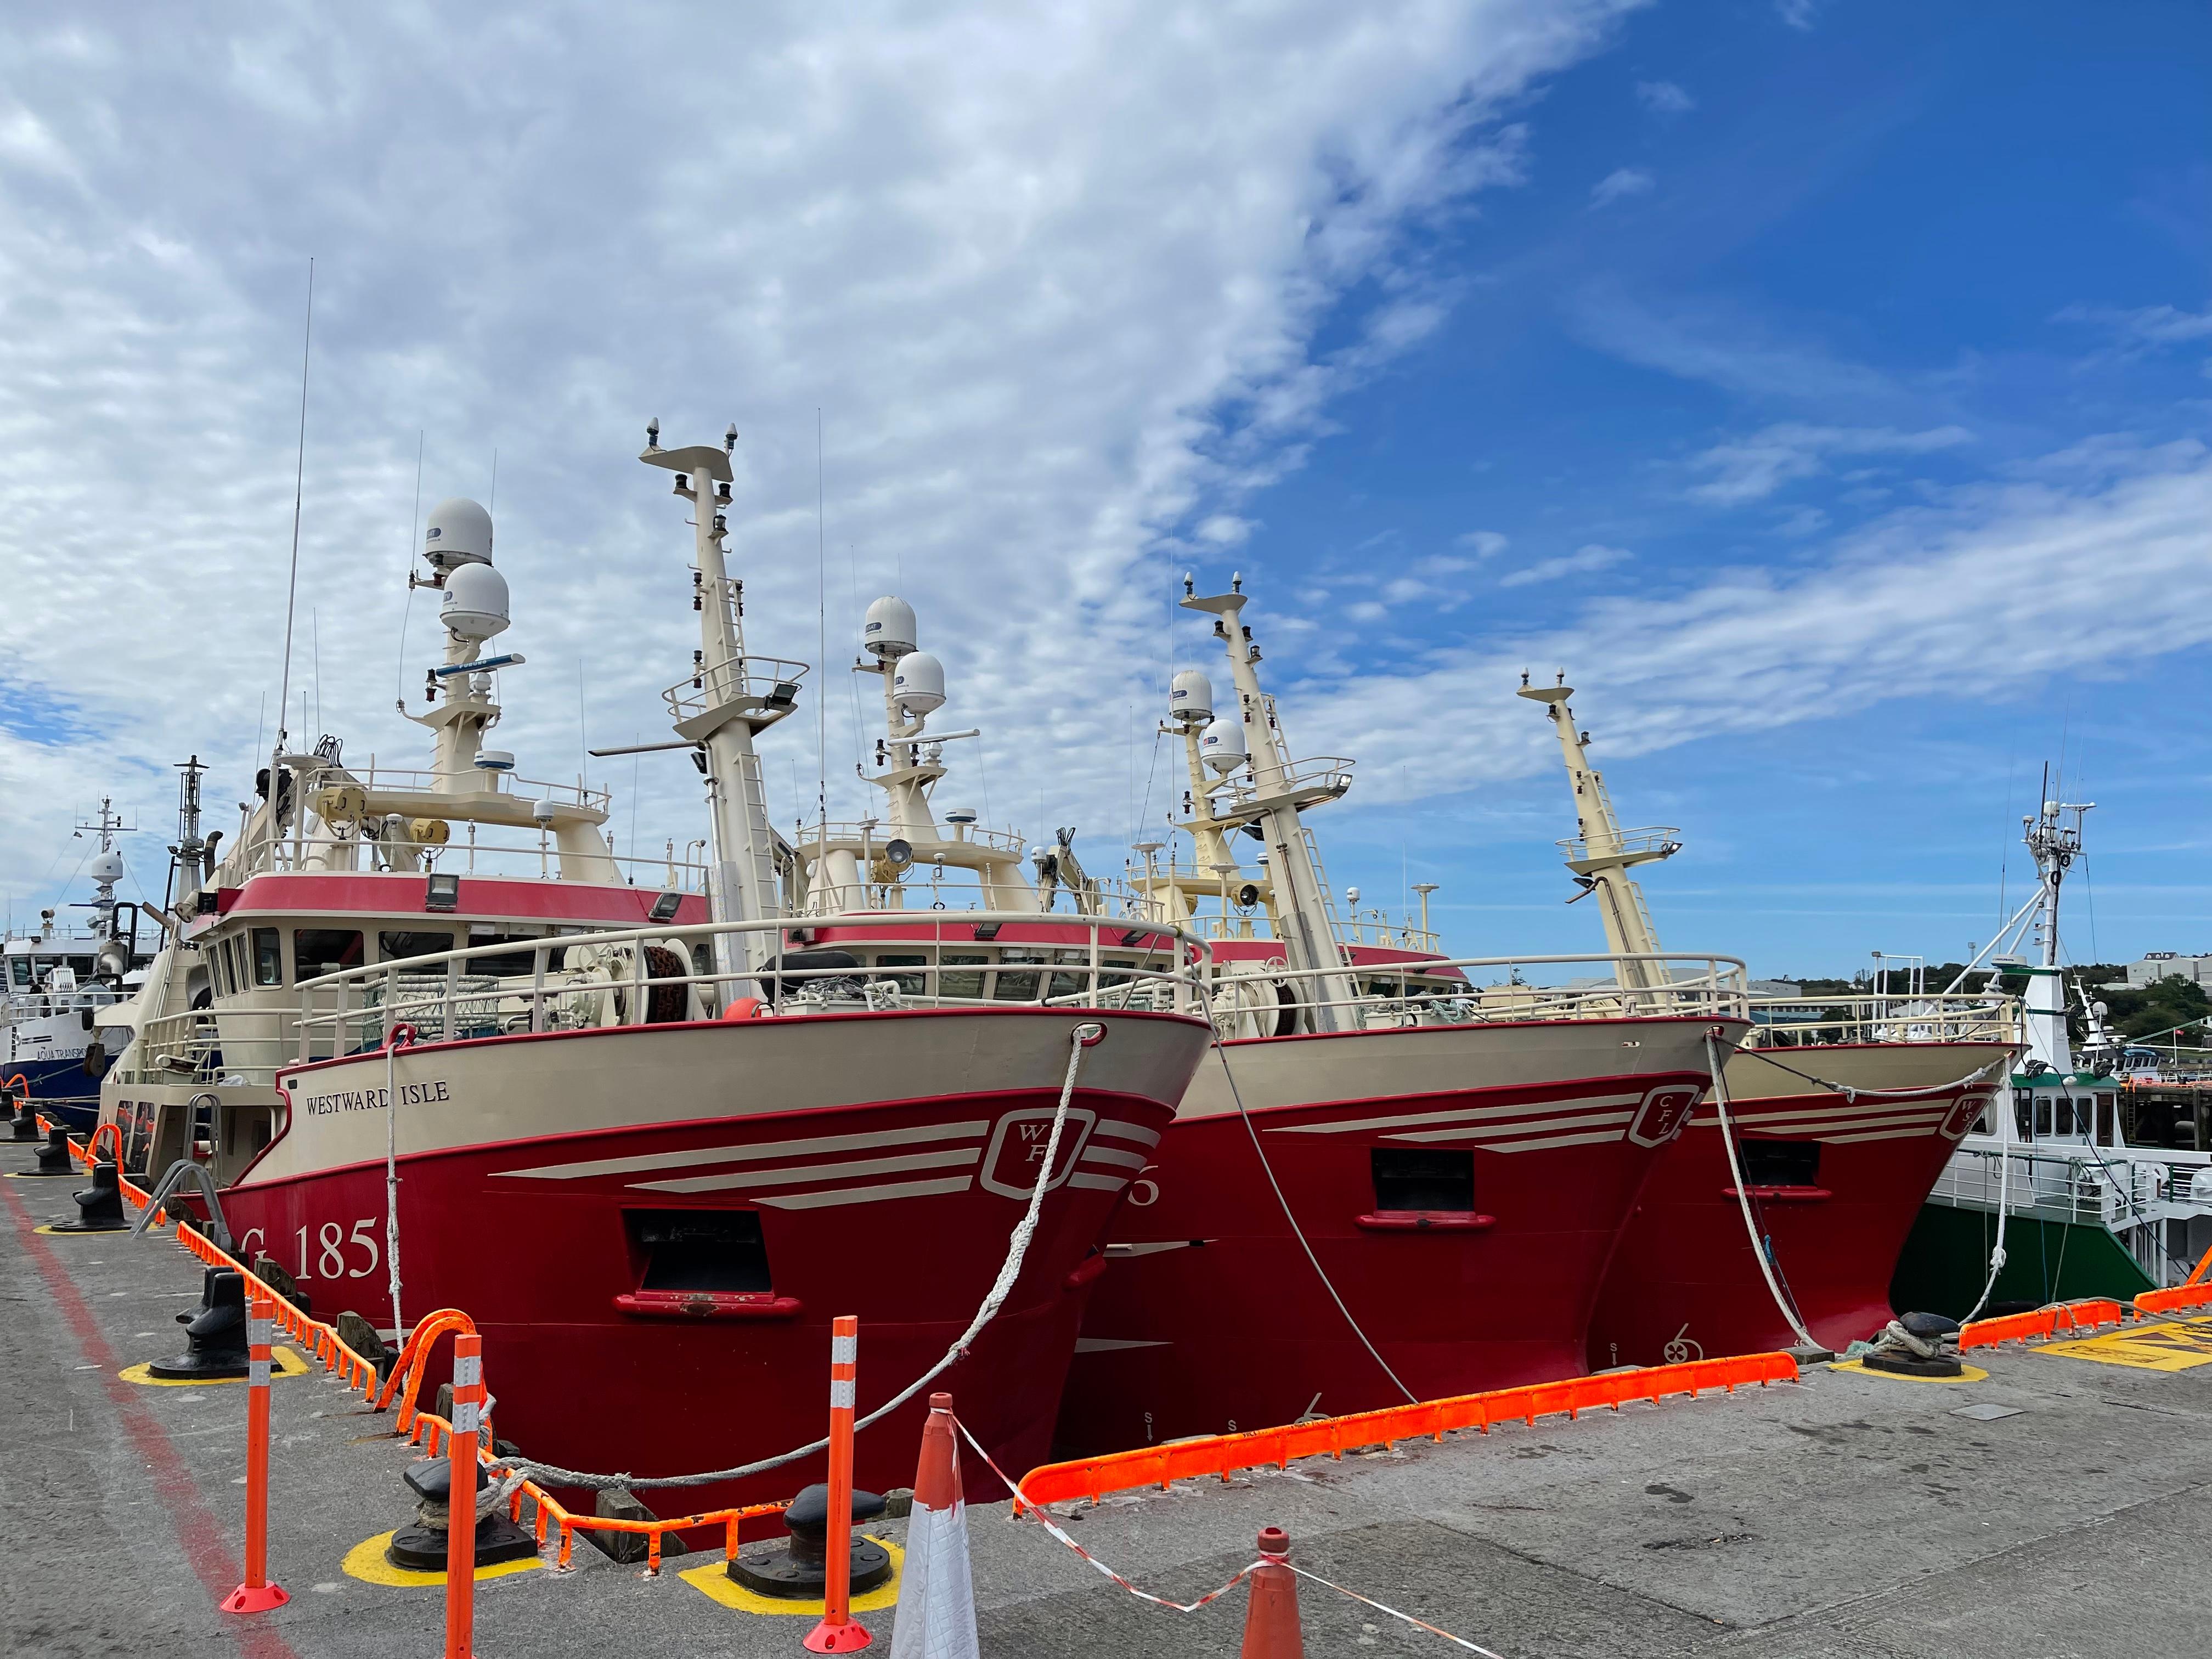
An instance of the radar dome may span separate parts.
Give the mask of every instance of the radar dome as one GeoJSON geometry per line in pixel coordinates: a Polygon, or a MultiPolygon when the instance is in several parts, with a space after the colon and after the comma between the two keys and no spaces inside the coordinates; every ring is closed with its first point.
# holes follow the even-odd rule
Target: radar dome
{"type": "Polygon", "coordinates": [[[911,650],[898,659],[893,672],[893,698],[911,714],[927,714],[941,708],[945,701],[944,667],[939,660],[929,653],[911,650]]]}
{"type": "Polygon", "coordinates": [[[427,522],[423,556],[434,568],[443,573],[468,563],[490,563],[494,527],[488,510],[472,500],[456,497],[441,501],[432,511],[427,522]]]}
{"type": "Polygon", "coordinates": [[[119,879],[125,872],[125,860],[119,853],[111,849],[95,856],[90,862],[88,872],[92,880],[97,884],[110,884],[119,879]]]}
{"type": "Polygon", "coordinates": [[[506,630],[510,623],[507,585],[504,577],[488,563],[467,563],[452,570],[447,577],[444,599],[441,609],[441,620],[447,629],[460,639],[485,641],[506,630]]]}
{"type": "Polygon", "coordinates": [[[1189,719],[1199,723],[1210,720],[1214,711],[1212,690],[1209,678],[1201,671],[1191,669],[1177,672],[1172,678],[1170,699],[1171,717],[1189,719]]]}
{"type": "Polygon", "coordinates": [[[1213,719],[1199,738],[1200,753],[1205,763],[1218,773],[1226,775],[1243,765],[1249,757],[1243,720],[1225,714],[1213,719]]]}
{"type": "Polygon", "coordinates": [[[898,598],[885,595],[872,604],[866,615],[863,634],[863,647],[880,659],[896,660],[917,649],[918,643],[915,615],[911,606],[898,598]]]}

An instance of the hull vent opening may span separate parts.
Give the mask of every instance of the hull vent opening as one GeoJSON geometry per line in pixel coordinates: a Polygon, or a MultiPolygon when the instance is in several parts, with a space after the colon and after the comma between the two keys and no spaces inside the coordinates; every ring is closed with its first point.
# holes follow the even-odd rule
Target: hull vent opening
{"type": "Polygon", "coordinates": [[[1370,1152],[1376,1207],[1378,1212],[1472,1212],[1475,1206],[1473,1152],[1466,1151],[1374,1147],[1370,1152]]]}
{"type": "Polygon", "coordinates": [[[757,1212],[730,1210],[627,1211],[625,1218],[634,1248],[645,1260],[640,1290],[672,1291],[766,1293],[772,1291],[772,1278],[757,1212]]]}

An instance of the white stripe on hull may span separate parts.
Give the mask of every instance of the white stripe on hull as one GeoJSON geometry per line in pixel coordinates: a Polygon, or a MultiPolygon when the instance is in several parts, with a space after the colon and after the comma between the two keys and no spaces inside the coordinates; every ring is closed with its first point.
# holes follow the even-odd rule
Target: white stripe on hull
{"type": "MultiPolygon", "coordinates": [[[[1535,1140],[1510,1139],[1536,1132],[1540,1135],[1570,1130],[1585,1130],[1616,1125],[1623,1133],[1636,1115],[1632,1111],[1624,1111],[1586,1113],[1553,1123],[1513,1122],[1390,1134],[1382,1138],[1395,1141],[1429,1143],[1472,1141],[1487,1150],[1509,1150],[1540,1143],[1535,1140]]],[[[1620,1139],[1619,1133],[1596,1139],[1620,1139]]]]}
{"type": "Polygon", "coordinates": [[[974,1147],[943,1152],[727,1173],[628,1184],[631,1190],[697,1193],[937,1169],[975,1166],[981,1161],[981,1148],[974,1147]]]}
{"type": "Polygon", "coordinates": [[[547,1165],[493,1172],[498,1177],[568,1180],[682,1166],[738,1162],[961,1138],[980,1138],[991,1127],[988,1121],[979,1121],[866,1133],[799,1139],[547,1165]]]}
{"type": "MultiPolygon", "coordinates": [[[[1641,1091],[1627,1094],[1483,1107],[1464,1107],[1433,1111],[1334,1121],[1327,1123],[1270,1127],[1270,1133],[1334,1134],[1425,1125],[1468,1124],[1499,1120],[1572,1116],[1610,1108],[1633,1107],[1642,1097],[1641,1091]]],[[[1511,1133],[1542,1126],[1528,1122],[1499,1121],[1497,1126],[1501,1132],[1511,1133]]],[[[1389,1138],[1407,1139],[1427,1138],[1413,1134],[1395,1134],[1389,1138]]]]}
{"type": "Polygon", "coordinates": [[[763,1205],[783,1210],[800,1210],[966,1192],[972,1183],[972,1176],[964,1176],[946,1179],[881,1184],[796,1194],[762,1195],[757,1201],[763,1205]]]}

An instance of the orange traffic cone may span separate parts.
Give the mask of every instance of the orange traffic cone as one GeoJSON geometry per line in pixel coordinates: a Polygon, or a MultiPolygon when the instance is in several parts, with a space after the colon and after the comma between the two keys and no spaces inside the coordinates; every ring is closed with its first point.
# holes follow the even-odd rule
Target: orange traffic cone
{"type": "Polygon", "coordinates": [[[1290,1541],[1282,1528],[1270,1526],[1258,1534],[1258,1550],[1263,1564],[1252,1571],[1248,1613],[1239,1659],[1304,1659],[1296,1593],[1296,1576],[1286,1565],[1290,1541]]]}
{"type": "Polygon", "coordinates": [[[980,1659],[952,1400],[949,1393],[933,1394],[921,1445],[903,1571],[889,1659],[980,1659]]]}

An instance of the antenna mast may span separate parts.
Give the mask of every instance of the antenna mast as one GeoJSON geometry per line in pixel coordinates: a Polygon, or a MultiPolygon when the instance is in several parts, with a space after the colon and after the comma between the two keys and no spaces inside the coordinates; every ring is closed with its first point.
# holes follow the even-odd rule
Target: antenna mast
{"type": "MultiPolygon", "coordinates": [[[[1601,774],[1589,766],[1586,750],[1589,734],[1577,729],[1568,700],[1572,694],[1560,671],[1553,687],[1532,687],[1524,671],[1517,696],[1545,704],[1558,738],[1572,787],[1579,836],[1558,842],[1580,890],[1568,902],[1596,893],[1609,947],[1622,958],[1657,954],[1656,933],[1638,884],[1626,873],[1632,866],[1670,858],[1681,846],[1672,827],[1622,830],[1601,774]]],[[[1659,963],[1623,959],[1615,964],[1623,988],[1653,988],[1659,983],[1659,963]]]]}
{"type": "MultiPolygon", "coordinates": [[[[279,702],[279,729],[274,753],[279,757],[285,752],[287,732],[285,726],[295,610],[303,497],[304,446],[307,405],[309,360],[311,346],[314,259],[311,257],[308,267],[306,316],[303,340],[301,387],[295,472],[295,515],[292,532],[287,614],[279,702]]],[[[272,759],[270,775],[270,799],[276,800],[277,763],[272,759]]]]}

